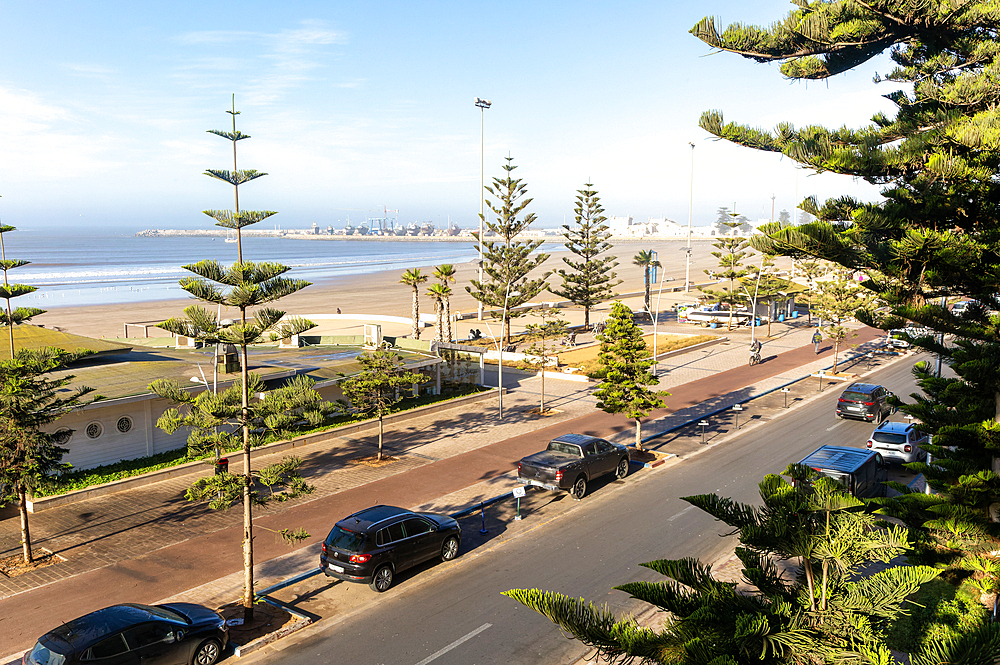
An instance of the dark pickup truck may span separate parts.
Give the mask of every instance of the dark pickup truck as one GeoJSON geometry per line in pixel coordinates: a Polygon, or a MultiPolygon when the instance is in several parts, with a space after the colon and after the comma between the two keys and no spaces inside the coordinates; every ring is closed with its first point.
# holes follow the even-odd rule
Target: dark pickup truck
{"type": "Polygon", "coordinates": [[[544,451],[524,457],[518,464],[518,481],[524,484],[555,491],[566,490],[576,499],[581,499],[586,494],[588,481],[607,474],[614,474],[619,480],[627,475],[629,466],[629,454],[626,447],[595,437],[577,434],[566,434],[553,439],[544,451]]]}

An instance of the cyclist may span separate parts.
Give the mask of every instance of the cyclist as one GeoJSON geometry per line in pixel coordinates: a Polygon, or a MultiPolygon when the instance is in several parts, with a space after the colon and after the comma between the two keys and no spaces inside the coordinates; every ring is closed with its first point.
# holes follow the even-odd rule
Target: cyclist
{"type": "Polygon", "coordinates": [[[760,352],[762,345],[759,340],[755,339],[751,342],[750,349],[750,361],[751,366],[760,362],[760,352]]]}

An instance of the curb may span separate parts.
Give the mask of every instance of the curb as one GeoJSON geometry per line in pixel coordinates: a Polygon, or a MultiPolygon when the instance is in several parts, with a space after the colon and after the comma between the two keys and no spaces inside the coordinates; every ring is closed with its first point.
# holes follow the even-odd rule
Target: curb
{"type": "Polygon", "coordinates": [[[233,644],[233,653],[236,658],[240,658],[250,654],[276,641],[294,633],[312,624],[311,619],[284,604],[265,597],[264,601],[286,611],[296,619],[294,622],[274,632],[265,635],[244,645],[233,644]]]}

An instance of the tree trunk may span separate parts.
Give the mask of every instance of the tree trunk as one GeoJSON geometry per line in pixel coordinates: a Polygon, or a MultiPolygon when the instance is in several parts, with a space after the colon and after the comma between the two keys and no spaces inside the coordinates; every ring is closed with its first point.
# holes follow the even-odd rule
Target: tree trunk
{"type": "Polygon", "coordinates": [[[837,373],[839,348],[841,340],[837,337],[835,340],[835,355],[833,369],[833,374],[836,375],[837,373]]]}
{"type": "Polygon", "coordinates": [[[379,423],[378,434],[378,449],[377,460],[380,461],[383,459],[383,417],[380,412],[378,423],[379,423]]]}
{"type": "Polygon", "coordinates": [[[636,449],[640,451],[645,451],[642,445],[641,434],[641,420],[638,418],[635,419],[636,427],[636,436],[635,445],[636,449]]]}
{"type": "Polygon", "coordinates": [[[505,308],[503,312],[503,316],[501,336],[501,341],[503,347],[509,345],[510,337],[510,319],[505,308]]]}
{"type": "Polygon", "coordinates": [[[810,561],[808,556],[803,556],[803,567],[805,571],[810,601],[810,610],[815,611],[816,609],[815,602],[814,575],[810,561]]]}
{"type": "Polygon", "coordinates": [[[244,587],[243,593],[244,623],[248,623],[253,620],[254,612],[254,597],[252,507],[251,495],[253,482],[251,472],[251,452],[249,430],[249,417],[248,354],[246,345],[242,345],[242,369],[241,373],[242,381],[242,424],[244,476],[243,501],[243,520],[244,524],[243,545],[244,587]]]}
{"type": "Polygon", "coordinates": [[[585,305],[584,310],[584,331],[589,331],[590,329],[589,321],[590,307],[585,305]]]}
{"type": "Polygon", "coordinates": [[[644,299],[645,309],[648,315],[650,312],[650,301],[651,297],[650,292],[650,268],[648,265],[645,269],[644,279],[645,285],[645,294],[644,299]]]}
{"type": "Polygon", "coordinates": [[[418,293],[418,288],[415,284],[413,288],[412,313],[412,333],[414,339],[419,340],[420,336],[419,316],[418,293]]]}
{"type": "Polygon", "coordinates": [[[31,545],[30,533],[26,505],[26,490],[23,485],[18,485],[17,491],[21,533],[23,556],[24,563],[29,564],[33,562],[33,555],[31,545]]]}
{"type": "Polygon", "coordinates": [[[446,334],[445,341],[449,342],[449,343],[453,341],[452,328],[452,323],[450,313],[450,298],[444,298],[444,310],[446,330],[446,334]]]}

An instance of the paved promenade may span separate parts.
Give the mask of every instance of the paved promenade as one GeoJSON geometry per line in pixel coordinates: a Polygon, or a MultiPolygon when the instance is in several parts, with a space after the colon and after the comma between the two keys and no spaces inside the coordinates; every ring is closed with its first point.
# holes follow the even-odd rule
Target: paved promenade
{"type": "MultiPolygon", "coordinates": [[[[628,443],[634,439],[634,426],[623,417],[596,411],[590,384],[550,379],[545,382],[546,406],[557,411],[553,416],[537,416],[540,379],[505,371],[504,419],[500,421],[494,400],[412,419],[386,432],[386,452],[397,460],[377,468],[351,462],[375,451],[374,435],[336,436],[294,452],[304,460],[304,476],[317,492],[305,498],[258,510],[255,554],[260,567],[290,552],[269,530],[304,527],[311,535],[312,552],[337,518],[375,503],[389,503],[451,512],[509,490],[518,458],[538,449],[552,436],[568,431],[585,432],[628,443]]],[[[29,647],[39,628],[115,602],[157,602],[206,584],[211,585],[240,570],[241,515],[239,511],[215,512],[183,500],[190,476],[50,510],[31,517],[34,545],[58,553],[63,562],[13,579],[0,578],[0,655],[29,647]]],[[[644,435],[656,433],[771,389],[832,364],[832,345],[826,341],[817,356],[808,340],[813,331],[800,320],[789,325],[775,324],[761,351],[765,362],[752,368],[746,365],[749,331],[712,331],[730,335],[732,340],[660,361],[661,386],[672,393],[665,409],[651,415],[643,427],[644,435]]],[[[0,557],[20,551],[17,519],[0,520],[0,557]]],[[[878,331],[863,328],[852,344],[871,343],[878,331]]],[[[254,461],[257,467],[280,458],[282,454],[254,461]]]]}

